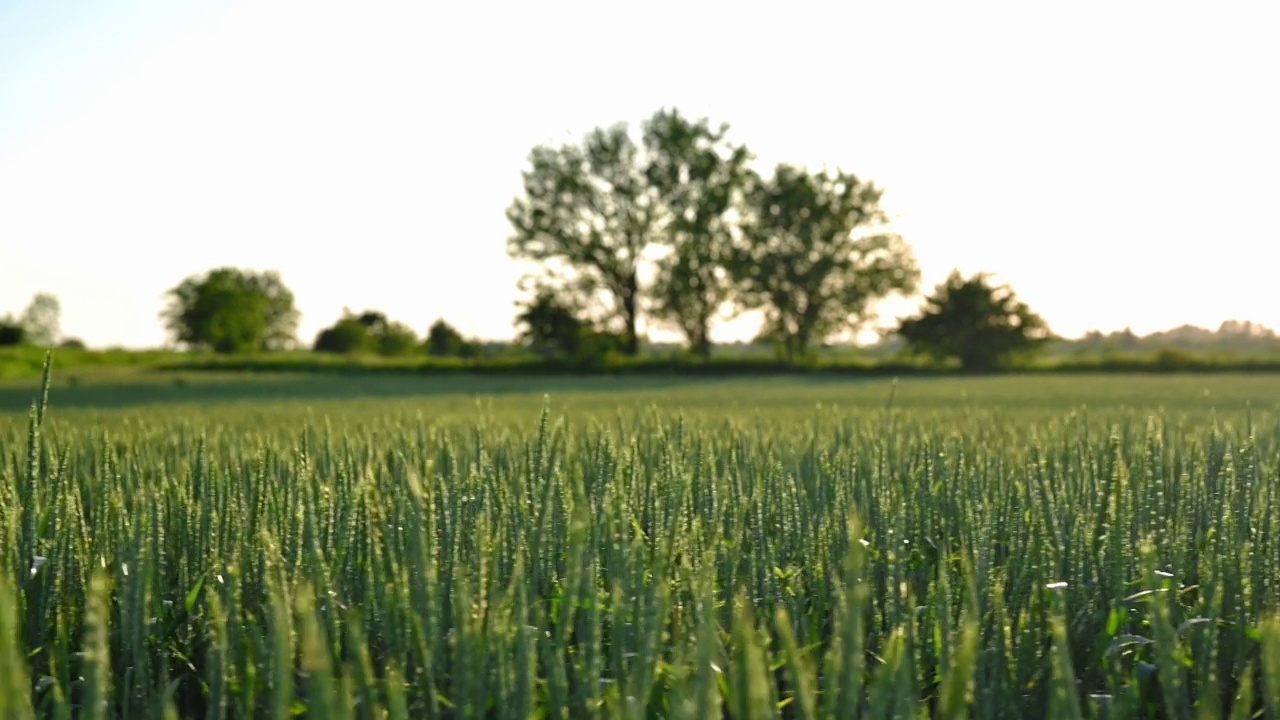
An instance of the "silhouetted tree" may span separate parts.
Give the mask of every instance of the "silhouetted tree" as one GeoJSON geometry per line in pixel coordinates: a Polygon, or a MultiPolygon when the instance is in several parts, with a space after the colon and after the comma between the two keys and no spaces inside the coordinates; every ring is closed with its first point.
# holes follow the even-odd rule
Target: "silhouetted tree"
{"type": "Polygon", "coordinates": [[[845,172],[813,174],[786,164],[777,167],[772,178],[755,180],[748,189],[746,211],[741,225],[742,241],[734,250],[731,268],[746,308],[764,308],[766,337],[777,338],[785,355],[792,360],[807,353],[811,344],[839,331],[857,328],[873,317],[871,304],[893,292],[913,293],[920,274],[909,247],[897,235],[875,231],[887,220],[879,205],[882,190],[845,172]]]}
{"type": "Polygon", "coordinates": [[[1276,335],[1275,331],[1263,325],[1251,321],[1227,320],[1220,324],[1216,335],[1222,338],[1275,339],[1276,335]]]}
{"type": "Polygon", "coordinates": [[[623,326],[627,353],[636,354],[640,345],[637,330],[641,296],[639,268],[646,250],[650,247],[660,215],[656,194],[645,178],[639,159],[639,150],[622,123],[606,129],[595,129],[587,135],[581,146],[536,147],[529,157],[530,168],[523,173],[524,197],[517,198],[506,212],[514,231],[507,248],[513,257],[541,262],[550,278],[560,281],[562,291],[593,299],[603,292],[614,303],[609,316],[623,326]]]}
{"type": "Polygon", "coordinates": [[[425,346],[428,354],[435,356],[448,357],[461,357],[470,354],[469,344],[458,330],[442,319],[437,319],[428,330],[425,346]]]}
{"type": "Polygon", "coordinates": [[[573,310],[549,289],[541,289],[517,316],[518,340],[537,352],[558,353],[568,356],[576,355],[580,352],[583,337],[590,329],[589,325],[577,317],[573,310]]]}
{"type": "Polygon", "coordinates": [[[375,338],[379,354],[389,357],[406,356],[418,351],[420,344],[419,338],[411,327],[401,322],[391,321],[384,325],[379,333],[375,334],[375,338]]]}
{"type": "Polygon", "coordinates": [[[170,333],[178,342],[197,349],[212,349],[221,353],[282,349],[293,345],[299,315],[294,306],[294,297],[275,271],[256,272],[223,266],[202,276],[191,276],[167,293],[171,301],[161,315],[170,333]]]}
{"type": "Polygon", "coordinates": [[[1035,350],[1051,337],[1045,321],[1016,298],[1012,290],[1006,286],[994,287],[988,282],[988,274],[980,273],[966,280],[954,270],[945,283],[939,285],[918,316],[902,320],[897,332],[906,342],[910,350],[939,359],[957,358],[965,370],[987,370],[1004,366],[1017,356],[1035,350]]]}
{"type": "Polygon", "coordinates": [[[693,123],[674,110],[661,110],[645,123],[643,137],[649,160],[645,171],[648,182],[655,189],[664,209],[660,239],[671,251],[659,261],[653,292],[653,316],[674,324],[684,335],[691,351],[705,358],[710,356],[710,322],[729,300],[734,285],[727,269],[732,243],[733,214],[748,176],[747,162],[752,158],[747,148],[726,142],[727,123],[714,130],[705,118],[693,123]]]}
{"type": "Polygon", "coordinates": [[[11,316],[7,316],[0,320],[0,346],[14,346],[24,344],[27,340],[26,332],[22,325],[11,316]]]}
{"type": "Polygon", "coordinates": [[[371,352],[390,357],[410,354],[418,345],[418,338],[411,328],[402,323],[389,320],[383,312],[367,310],[358,315],[344,308],[342,317],[332,326],[322,331],[317,337],[313,347],[315,351],[341,353],[366,353],[371,352]]]}
{"type": "Polygon", "coordinates": [[[357,316],[353,316],[349,311],[344,308],[344,317],[351,316],[368,330],[372,336],[381,332],[388,325],[388,320],[385,314],[379,311],[367,310],[357,316]]]}
{"type": "Polygon", "coordinates": [[[317,336],[313,345],[314,351],[344,354],[353,354],[371,352],[375,349],[375,341],[369,331],[368,327],[356,318],[350,317],[344,317],[331,326],[322,330],[317,336]]]}
{"type": "Polygon", "coordinates": [[[27,342],[44,347],[50,347],[55,346],[61,334],[60,325],[60,304],[56,296],[49,293],[37,293],[23,313],[19,322],[25,332],[27,342]]]}

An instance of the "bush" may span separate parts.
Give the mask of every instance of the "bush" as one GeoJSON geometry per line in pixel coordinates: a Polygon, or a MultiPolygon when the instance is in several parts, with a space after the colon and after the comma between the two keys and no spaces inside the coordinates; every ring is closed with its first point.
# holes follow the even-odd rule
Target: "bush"
{"type": "Polygon", "coordinates": [[[451,325],[442,319],[438,319],[429,328],[425,344],[427,354],[438,357],[458,357],[462,356],[467,343],[461,334],[451,325]]]}
{"type": "Polygon", "coordinates": [[[313,346],[315,351],[344,354],[351,354],[371,351],[374,347],[375,343],[366,326],[355,319],[347,318],[339,321],[334,325],[321,331],[318,335],[313,346]]]}
{"type": "Polygon", "coordinates": [[[19,324],[6,320],[0,322],[0,346],[14,346],[24,344],[27,340],[25,329],[19,324]]]}
{"type": "Polygon", "coordinates": [[[418,338],[411,328],[398,322],[389,322],[382,327],[380,333],[375,334],[373,339],[376,343],[379,354],[388,357],[406,356],[414,352],[418,345],[418,338]]]}
{"type": "Polygon", "coordinates": [[[345,309],[343,315],[333,326],[324,330],[318,335],[313,347],[314,351],[344,354],[375,353],[388,357],[409,355],[418,344],[418,339],[412,329],[402,323],[389,320],[381,312],[367,311],[357,316],[345,309]]]}

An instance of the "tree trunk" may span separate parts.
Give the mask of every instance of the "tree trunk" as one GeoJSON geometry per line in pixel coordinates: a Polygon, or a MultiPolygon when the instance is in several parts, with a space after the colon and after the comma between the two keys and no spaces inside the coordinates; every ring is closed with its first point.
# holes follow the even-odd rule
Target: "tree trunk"
{"type": "Polygon", "coordinates": [[[711,349],[711,343],[709,339],[709,330],[710,320],[709,313],[703,312],[689,323],[686,323],[685,328],[686,339],[688,340],[690,349],[696,356],[706,361],[710,361],[711,349]]]}
{"type": "Polygon", "coordinates": [[[809,330],[806,328],[799,328],[789,339],[789,352],[790,360],[793,362],[804,358],[809,344],[809,330]]]}
{"type": "Polygon", "coordinates": [[[638,315],[638,280],[634,272],[626,279],[626,287],[622,299],[624,319],[626,324],[624,340],[626,354],[633,357],[639,355],[639,343],[637,331],[638,315]]]}
{"type": "Polygon", "coordinates": [[[691,343],[696,355],[705,361],[709,361],[711,357],[711,343],[705,331],[691,343]]]}

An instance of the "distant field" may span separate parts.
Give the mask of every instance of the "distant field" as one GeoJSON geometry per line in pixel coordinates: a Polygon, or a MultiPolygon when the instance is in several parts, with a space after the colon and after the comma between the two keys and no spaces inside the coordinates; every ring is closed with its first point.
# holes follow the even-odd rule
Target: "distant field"
{"type": "MultiPolygon", "coordinates": [[[[192,410],[232,417],[248,404],[258,411],[301,412],[308,408],[353,414],[416,411],[432,414],[475,413],[477,400],[495,411],[537,415],[548,397],[555,412],[613,413],[617,408],[642,405],[705,415],[737,417],[761,412],[808,416],[820,405],[848,410],[877,410],[889,406],[905,410],[948,414],[987,410],[1005,414],[1045,417],[1080,410],[1102,413],[1157,412],[1176,414],[1266,412],[1280,408],[1280,374],[1188,374],[1006,375],[983,377],[875,377],[860,379],[784,375],[755,378],[624,377],[594,376],[579,377],[358,374],[347,375],[262,373],[172,372],[122,368],[95,372],[53,373],[51,405],[78,418],[85,411],[138,411],[189,414],[192,410]]],[[[38,392],[39,378],[0,381],[0,413],[26,413],[38,392]]]]}
{"type": "Polygon", "coordinates": [[[0,381],[0,716],[367,718],[822,717],[987,718],[1255,717],[1280,707],[1280,375],[1082,375],[845,379],[782,376],[728,379],[166,372],[138,368],[63,374],[56,371],[35,448],[27,444],[34,380],[0,381]]]}

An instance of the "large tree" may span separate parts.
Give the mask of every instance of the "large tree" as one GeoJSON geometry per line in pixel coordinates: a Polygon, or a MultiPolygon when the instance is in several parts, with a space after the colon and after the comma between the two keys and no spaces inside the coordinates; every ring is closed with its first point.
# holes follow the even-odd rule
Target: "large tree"
{"type": "Polygon", "coordinates": [[[746,307],[763,309],[765,318],[764,334],[775,339],[787,357],[793,360],[807,353],[812,344],[840,331],[856,329],[872,319],[874,302],[896,291],[906,294],[914,292],[920,273],[910,249],[898,235],[883,231],[887,218],[879,203],[883,190],[844,172],[814,174],[786,164],[778,166],[771,178],[758,178],[747,191],[746,211],[741,224],[742,239],[735,247],[731,267],[746,307]]]}
{"type": "Polygon", "coordinates": [[[524,196],[516,199],[506,212],[514,231],[507,246],[512,257],[541,262],[549,275],[561,282],[561,291],[576,295],[575,304],[593,304],[601,294],[608,297],[613,306],[606,315],[622,327],[626,352],[635,355],[640,347],[637,329],[641,301],[640,268],[645,253],[650,249],[660,212],[659,203],[640,166],[639,149],[629,135],[624,123],[590,132],[580,146],[536,147],[529,157],[529,167],[523,174],[524,196]]]}
{"type": "Polygon", "coordinates": [[[294,306],[294,297],[275,271],[258,272],[223,266],[202,275],[189,277],[167,293],[170,302],[161,314],[170,333],[176,341],[196,349],[210,349],[222,353],[289,348],[294,343],[299,314],[294,306]]]}
{"type": "Polygon", "coordinates": [[[654,316],[673,324],[683,333],[690,349],[704,358],[709,357],[711,345],[709,335],[711,320],[730,300],[733,284],[727,269],[732,244],[735,215],[749,172],[747,165],[752,157],[746,147],[726,142],[727,123],[713,129],[706,118],[693,122],[674,109],[658,111],[644,126],[643,138],[648,157],[645,175],[663,204],[663,220],[659,240],[669,252],[658,262],[658,270],[652,293],[654,316]]]}
{"type": "Polygon", "coordinates": [[[927,298],[925,306],[917,316],[902,320],[897,331],[912,351],[939,359],[957,358],[965,370],[989,370],[1006,365],[1017,356],[1037,349],[1051,337],[1047,324],[1024,303],[1019,301],[1008,286],[993,286],[985,272],[966,279],[954,270],[945,282],[937,286],[933,295],[927,298]]]}

